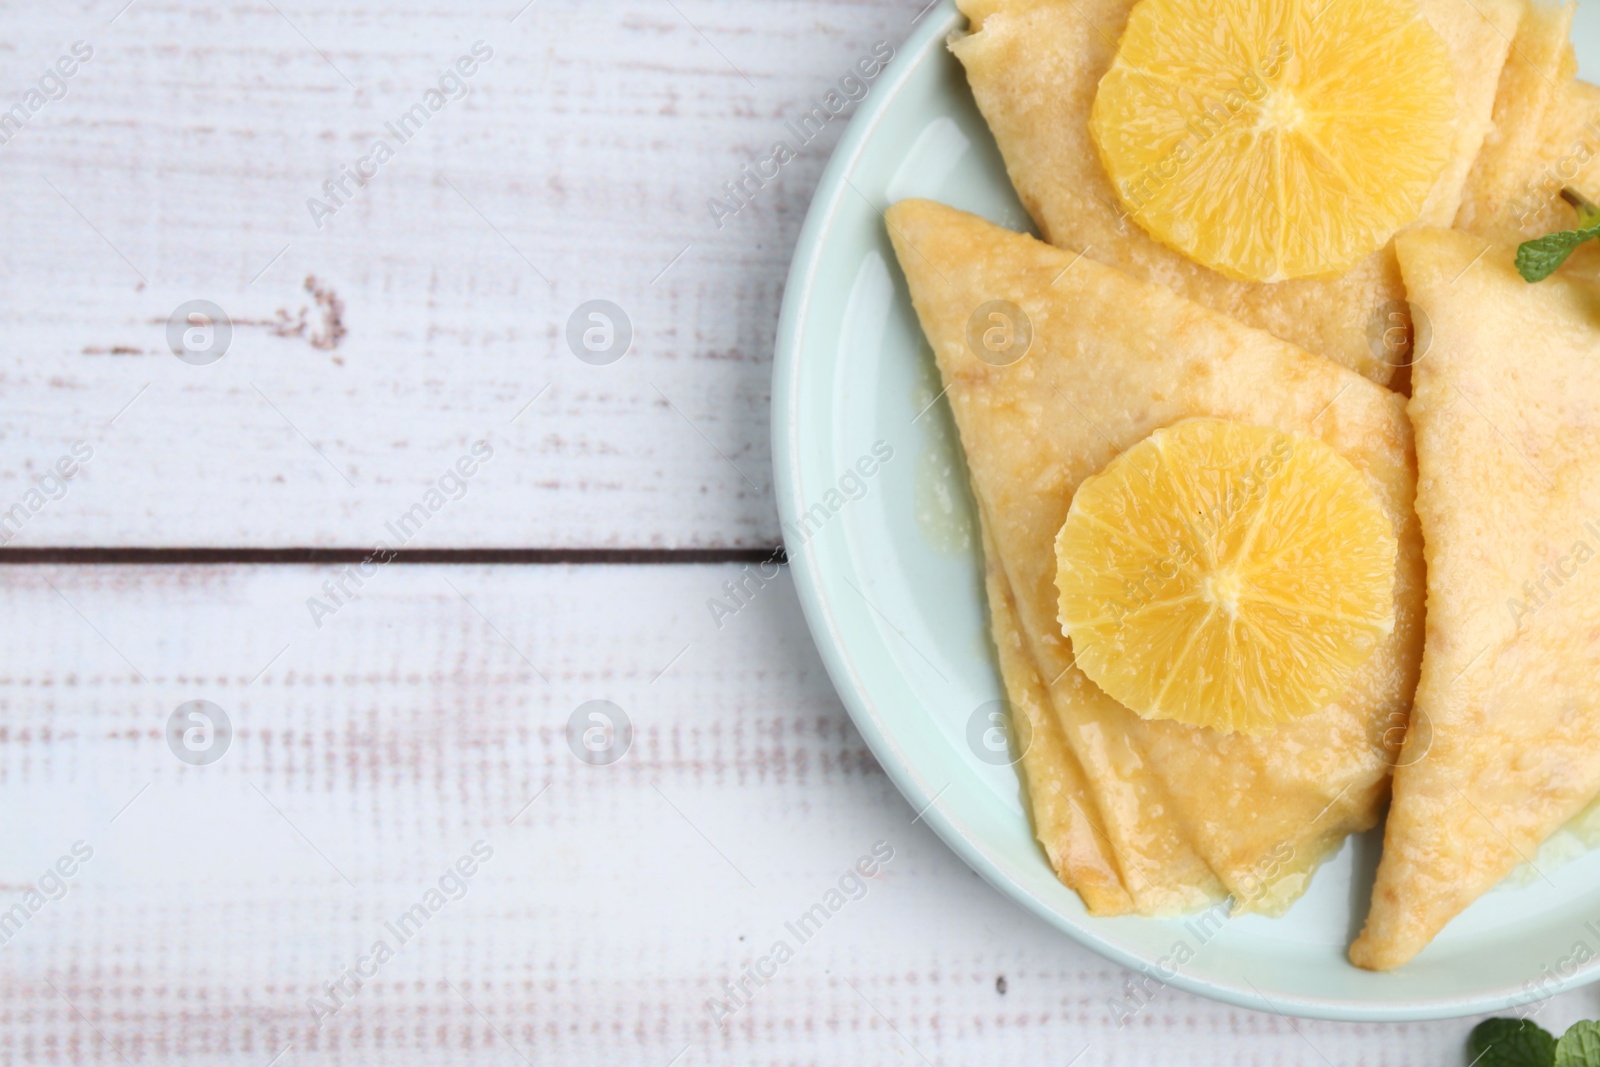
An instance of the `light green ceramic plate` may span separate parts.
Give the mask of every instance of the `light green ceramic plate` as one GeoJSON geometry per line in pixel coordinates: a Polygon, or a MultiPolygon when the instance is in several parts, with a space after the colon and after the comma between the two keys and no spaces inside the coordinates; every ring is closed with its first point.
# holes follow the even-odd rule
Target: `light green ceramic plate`
{"type": "MultiPolygon", "coordinates": [[[[987,632],[975,516],[953,423],[886,235],[881,211],[910,195],[934,198],[1019,230],[1030,227],[945,38],[965,22],[948,3],[927,13],[855,117],[824,175],[799,240],[779,325],[773,392],[778,503],[795,580],[811,630],[842,699],[881,763],[921,816],[985,879],[1061,931],[1118,963],[1180,988],[1251,1008],[1329,1019],[1404,1020],[1506,1010],[1595,978],[1600,951],[1600,853],[1583,853],[1563,864],[1547,854],[1539,875],[1497,888],[1456,920],[1420,957],[1395,974],[1369,974],[1348,964],[1344,949],[1360,926],[1381,842],[1376,832],[1352,840],[1319,871],[1309,893],[1282,918],[1241,917],[1205,938],[1186,920],[1094,919],[1056,878],[1031,834],[1016,774],[996,744],[990,716],[1002,691],[987,632]]],[[[1122,1001],[1124,989],[1107,987],[1107,998],[1122,1001]]]]}

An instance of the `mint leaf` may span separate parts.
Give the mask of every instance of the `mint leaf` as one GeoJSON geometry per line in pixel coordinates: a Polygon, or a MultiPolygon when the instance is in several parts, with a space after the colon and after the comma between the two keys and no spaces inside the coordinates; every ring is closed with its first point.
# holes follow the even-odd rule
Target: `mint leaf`
{"type": "Polygon", "coordinates": [[[1559,231],[1519,244],[1514,265],[1527,282],[1539,282],[1559,268],[1577,247],[1584,242],[1600,236],[1600,226],[1583,229],[1559,231]]]}
{"type": "Polygon", "coordinates": [[[1555,1067],[1600,1067],[1600,1023],[1587,1021],[1573,1024],[1562,1037],[1556,1046],[1554,1061],[1555,1067]]]}
{"type": "MultiPolygon", "coordinates": [[[[1471,1033],[1469,1045],[1474,1067],[1550,1067],[1557,1062],[1557,1043],[1554,1037],[1529,1019],[1493,1018],[1479,1024],[1471,1033]]],[[[1562,1067],[1587,1067],[1580,1059],[1562,1067]]]]}
{"type": "Polygon", "coordinates": [[[1600,236],[1600,208],[1570,187],[1562,187],[1560,196],[1576,210],[1578,217],[1577,229],[1558,231],[1520,244],[1516,253],[1515,266],[1523,278],[1530,283],[1541,281],[1558,269],[1580,244],[1600,236]]]}

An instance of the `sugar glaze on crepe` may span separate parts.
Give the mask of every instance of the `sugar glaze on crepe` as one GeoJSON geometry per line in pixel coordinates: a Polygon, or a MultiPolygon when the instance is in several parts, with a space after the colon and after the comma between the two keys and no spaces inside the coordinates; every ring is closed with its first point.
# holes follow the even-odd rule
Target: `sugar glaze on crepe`
{"type": "MultiPolygon", "coordinates": [[[[1080,807],[1102,829],[1134,911],[1164,915],[1200,907],[1226,891],[1245,910],[1279,911],[1302,892],[1319,861],[1349,833],[1374,826],[1389,784],[1382,734],[1409,708],[1422,652],[1422,548],[1414,511],[1414,458],[1403,398],[1335,364],[1149,283],[931,201],[904,201],[887,212],[889,232],[952,405],[983,519],[993,602],[1001,577],[1008,589],[1016,627],[1082,779],[1080,807]],[[1054,541],[1078,483],[1157,428],[1200,414],[1317,436],[1364,473],[1393,522],[1398,540],[1395,627],[1338,702],[1265,736],[1228,735],[1171,722],[1146,722],[1112,700],[1077,670],[1057,621],[1054,541]],[[1006,300],[1028,316],[1033,342],[1021,361],[1001,368],[979,358],[967,342],[968,321],[981,304],[1006,300]]],[[[1036,828],[1044,838],[1061,824],[1033,794],[1036,828]]],[[[1075,885],[1100,862],[1091,856],[1080,877],[1068,861],[1063,880],[1075,885]]],[[[996,643],[1015,648],[1002,624],[996,643]]]]}
{"type": "Polygon", "coordinates": [[[1432,322],[1432,348],[1415,366],[1409,413],[1415,426],[1419,473],[1416,507],[1426,545],[1428,602],[1426,643],[1414,714],[1432,733],[1426,755],[1397,769],[1382,855],[1366,927],[1349,952],[1353,963],[1386,970],[1409,961],[1458,913],[1537,852],[1539,844],[1588,805],[1600,789],[1600,562],[1600,377],[1600,288],[1561,274],[1532,286],[1515,273],[1510,249],[1458,231],[1424,230],[1402,235],[1397,243],[1410,297],[1432,322]]]}
{"type": "MultiPolygon", "coordinates": [[[[1392,247],[1377,251],[1341,276],[1270,283],[1230,280],[1150,238],[1130,216],[1103,168],[1087,127],[1097,85],[1109,66],[1134,0],[957,0],[971,21],[970,32],[953,40],[950,47],[964,65],[974,96],[1001,150],[1013,185],[1047,241],[1122,269],[1387,384],[1400,364],[1374,339],[1373,324],[1405,298],[1392,247]]],[[[1459,207],[1462,185],[1490,125],[1498,78],[1523,9],[1521,0],[1420,0],[1422,12],[1444,41],[1454,68],[1458,112],[1453,153],[1423,209],[1422,221],[1447,226],[1459,207]]]]}

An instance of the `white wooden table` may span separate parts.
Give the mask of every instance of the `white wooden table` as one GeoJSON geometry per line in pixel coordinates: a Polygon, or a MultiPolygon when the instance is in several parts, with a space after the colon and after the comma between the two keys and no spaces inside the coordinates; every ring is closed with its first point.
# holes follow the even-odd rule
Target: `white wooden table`
{"type": "MultiPolygon", "coordinates": [[[[1124,1027],[1106,1007],[1128,977],[992,892],[924,827],[877,766],[831,690],[784,575],[719,629],[705,601],[778,542],[767,439],[771,341],[792,244],[840,122],[720,228],[705,205],[880,39],[899,46],[925,0],[718,3],[705,0],[397,4],[71,0],[53,6],[4,4],[0,104],[25,101],[0,150],[0,541],[0,1064],[715,1063],[1447,1064],[1460,1062],[1468,1022],[1372,1027],[1293,1021],[1167,991],[1124,1027]],[[893,854],[846,907],[731,1012],[707,1009],[873,846],[893,854]],[[567,319],[591,299],[620,306],[634,335],[627,356],[603,366],[574,356],[567,319]],[[194,299],[218,304],[233,324],[222,358],[178,360],[167,345],[168,318],[194,299]],[[577,710],[602,699],[623,710],[632,745],[611,764],[570,740],[577,710]],[[223,709],[231,730],[209,737],[167,729],[179,706],[198,699],[223,709]],[[482,60],[428,111],[428,89],[479,40],[482,60]],[[410,554],[361,576],[360,560],[381,539],[410,554]],[[371,179],[333,202],[322,184],[359,165],[371,179]],[[59,82],[45,73],[80,40],[93,54],[59,82]],[[403,144],[385,124],[420,115],[403,144]],[[370,163],[375,140],[393,140],[393,158],[370,163]]],[[[1595,993],[1576,992],[1545,1009],[1551,1026],[1600,1013],[1595,993]]]]}

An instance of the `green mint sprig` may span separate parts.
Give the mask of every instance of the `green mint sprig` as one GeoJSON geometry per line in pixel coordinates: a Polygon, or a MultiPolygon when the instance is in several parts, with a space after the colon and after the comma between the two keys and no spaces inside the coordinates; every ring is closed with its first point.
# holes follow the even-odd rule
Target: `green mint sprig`
{"type": "Polygon", "coordinates": [[[1578,1022],[1568,1029],[1556,1045],[1554,1061],[1555,1067],[1600,1067],[1600,1022],[1578,1022]]]}
{"type": "Polygon", "coordinates": [[[1600,1022],[1578,1022],[1568,1029],[1559,1040],[1528,1019],[1492,1018],[1474,1027],[1469,1040],[1469,1051],[1473,1067],[1600,1067],[1600,1022]]]}
{"type": "Polygon", "coordinates": [[[1582,243],[1600,236],[1600,208],[1570,187],[1563,187],[1560,194],[1578,212],[1578,226],[1574,229],[1558,231],[1520,244],[1515,257],[1515,266],[1525,281],[1532,283],[1540,281],[1552,274],[1572,253],[1582,243]]]}
{"type": "Polygon", "coordinates": [[[1554,1067],[1557,1044],[1555,1037],[1528,1019],[1491,1018],[1478,1025],[1471,1033],[1469,1045],[1472,1062],[1478,1067],[1554,1067]]]}

